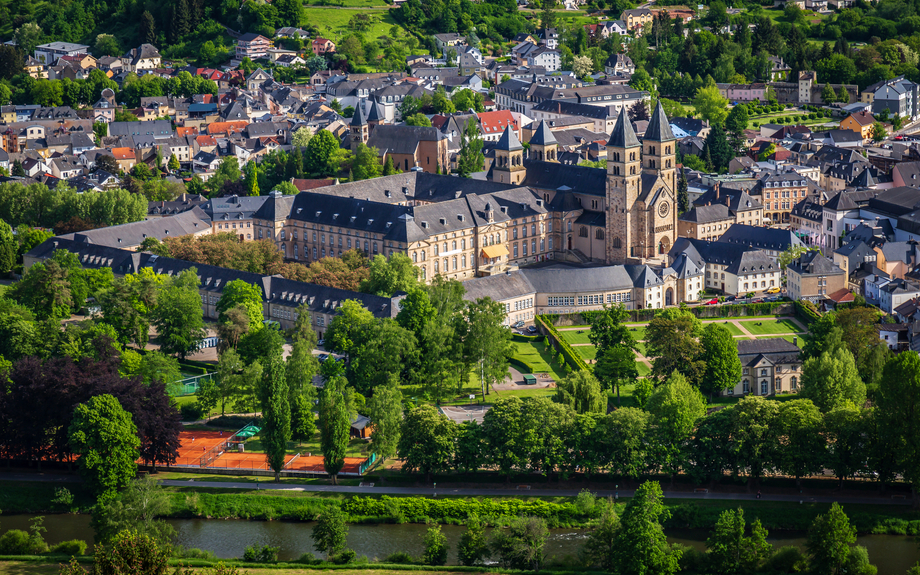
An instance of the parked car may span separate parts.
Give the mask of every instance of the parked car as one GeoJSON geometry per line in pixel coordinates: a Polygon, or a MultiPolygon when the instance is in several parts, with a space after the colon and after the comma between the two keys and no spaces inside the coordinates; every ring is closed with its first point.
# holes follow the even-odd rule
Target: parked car
{"type": "Polygon", "coordinates": [[[713,298],[713,299],[703,302],[705,306],[706,305],[716,305],[719,303],[718,298],[713,298]]]}
{"type": "Polygon", "coordinates": [[[514,328],[520,328],[524,326],[525,324],[525,322],[523,321],[519,321],[514,324],[513,325],[514,328]]]}
{"type": "Polygon", "coordinates": [[[527,330],[529,333],[533,334],[537,333],[537,328],[534,326],[532,325],[528,327],[527,330]]]}
{"type": "Polygon", "coordinates": [[[322,353],[324,354],[319,354],[318,359],[320,362],[324,362],[329,358],[329,354],[328,354],[322,353]]]}
{"type": "Polygon", "coordinates": [[[317,343],[319,346],[323,346],[324,344],[324,339],[319,339],[317,343]]]}
{"type": "Polygon", "coordinates": [[[780,293],[781,289],[780,287],[772,287],[765,291],[767,292],[764,293],[771,294],[776,294],[780,293]]]}
{"type": "Polygon", "coordinates": [[[781,299],[780,296],[773,296],[765,298],[765,301],[770,302],[775,302],[780,300],[781,299]]]}
{"type": "Polygon", "coordinates": [[[732,295],[730,295],[725,298],[726,303],[727,302],[733,302],[737,300],[736,296],[732,295]]]}
{"type": "Polygon", "coordinates": [[[751,303],[763,303],[765,299],[761,298],[756,298],[752,300],[751,303]]]}

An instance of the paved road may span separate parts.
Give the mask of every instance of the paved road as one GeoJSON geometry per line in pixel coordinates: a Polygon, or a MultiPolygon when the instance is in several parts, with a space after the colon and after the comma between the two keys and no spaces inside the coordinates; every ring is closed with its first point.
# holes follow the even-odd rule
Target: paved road
{"type": "MultiPolygon", "coordinates": [[[[342,493],[352,495],[417,495],[430,496],[445,495],[479,497],[484,496],[575,496],[582,490],[550,489],[478,489],[462,488],[384,487],[326,485],[261,482],[234,482],[191,480],[162,480],[163,485],[181,487],[202,487],[224,489],[258,489],[326,493],[342,493]]],[[[761,499],[765,501],[786,502],[831,503],[839,500],[854,504],[892,505],[908,506],[912,503],[910,499],[873,497],[848,497],[843,499],[833,496],[803,496],[772,494],[763,494],[761,499]]],[[[744,493],[703,493],[676,491],[664,491],[665,497],[673,499],[749,501],[756,500],[756,495],[744,493]]],[[[0,481],[30,481],[72,483],[81,481],[78,476],[43,473],[0,473],[0,481]]],[[[634,490],[599,490],[594,494],[604,497],[611,496],[632,497],[634,490]]]]}

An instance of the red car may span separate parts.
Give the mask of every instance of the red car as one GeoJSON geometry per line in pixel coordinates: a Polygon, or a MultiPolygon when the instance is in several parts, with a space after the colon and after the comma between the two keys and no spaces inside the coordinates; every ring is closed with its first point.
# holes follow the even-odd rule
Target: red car
{"type": "Polygon", "coordinates": [[[715,305],[719,303],[718,300],[718,298],[714,298],[714,299],[704,302],[703,301],[704,305],[715,305]]]}

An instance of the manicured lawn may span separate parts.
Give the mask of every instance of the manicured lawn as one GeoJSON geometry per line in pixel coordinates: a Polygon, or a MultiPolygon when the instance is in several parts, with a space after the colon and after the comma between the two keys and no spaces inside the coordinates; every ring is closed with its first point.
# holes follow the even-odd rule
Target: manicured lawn
{"type": "Polygon", "coordinates": [[[586,346],[578,346],[572,347],[581,357],[587,361],[595,360],[597,353],[596,348],[591,345],[586,346]]]}
{"type": "Polygon", "coordinates": [[[748,321],[743,324],[745,329],[754,335],[765,335],[800,332],[803,329],[797,324],[787,319],[780,319],[778,320],[768,320],[748,321]]]}
{"type": "Polygon", "coordinates": [[[646,355],[646,347],[645,342],[639,340],[636,344],[637,351],[643,355],[646,355]]]}
{"type": "Polygon", "coordinates": [[[645,325],[631,325],[627,327],[634,340],[640,341],[645,339],[645,325]]]}
{"type": "Polygon", "coordinates": [[[557,331],[570,330],[589,330],[591,326],[589,325],[575,325],[571,326],[556,326],[557,331]]]}
{"type": "Polygon", "coordinates": [[[591,343],[589,337],[590,331],[586,329],[583,330],[559,332],[565,341],[571,344],[580,344],[591,343]]]}
{"type": "Polygon", "coordinates": [[[514,352],[513,357],[522,361],[533,367],[538,372],[548,372],[552,374],[554,379],[557,381],[565,377],[564,370],[560,369],[550,354],[545,351],[545,344],[537,344],[530,342],[512,342],[514,352]]]}
{"type": "Polygon", "coordinates": [[[491,391],[489,396],[486,397],[486,402],[488,403],[499,398],[512,397],[517,397],[522,399],[540,397],[552,397],[555,393],[555,388],[544,388],[542,389],[528,389],[491,391]]]}
{"type": "MultiPolygon", "coordinates": [[[[730,321],[724,320],[718,320],[718,323],[730,331],[733,336],[746,335],[735,324],[730,321]]],[[[717,323],[715,322],[705,322],[706,324],[711,323],[717,323]]]]}
{"type": "Polygon", "coordinates": [[[645,363],[637,362],[636,364],[637,370],[639,377],[643,377],[648,375],[652,371],[645,363]]]}
{"type": "MultiPolygon", "coordinates": [[[[386,7],[386,3],[382,0],[332,0],[331,4],[338,5],[349,8],[370,7],[386,7]]],[[[312,6],[323,7],[320,0],[310,0],[305,4],[312,6]]]]}
{"type": "Polygon", "coordinates": [[[352,17],[359,13],[369,15],[372,23],[370,30],[364,32],[365,38],[374,38],[387,34],[389,30],[396,22],[386,9],[369,8],[363,11],[353,10],[343,10],[326,7],[309,7],[304,10],[307,21],[316,24],[323,36],[338,41],[352,32],[347,26],[352,17]]]}

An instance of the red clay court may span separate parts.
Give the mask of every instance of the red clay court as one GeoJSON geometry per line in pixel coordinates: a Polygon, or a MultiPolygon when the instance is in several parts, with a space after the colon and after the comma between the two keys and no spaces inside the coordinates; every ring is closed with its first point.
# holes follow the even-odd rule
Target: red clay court
{"type": "MultiPolygon", "coordinates": [[[[200,466],[202,456],[208,455],[207,467],[227,469],[254,470],[268,470],[269,467],[264,453],[240,453],[236,451],[236,441],[231,445],[227,444],[233,433],[214,431],[184,431],[180,433],[180,445],[175,466],[200,466]]],[[[325,473],[322,456],[303,456],[297,457],[290,455],[285,458],[285,470],[315,473],[325,473]]],[[[360,474],[360,465],[366,460],[364,458],[346,457],[341,473],[360,474]]]]}

